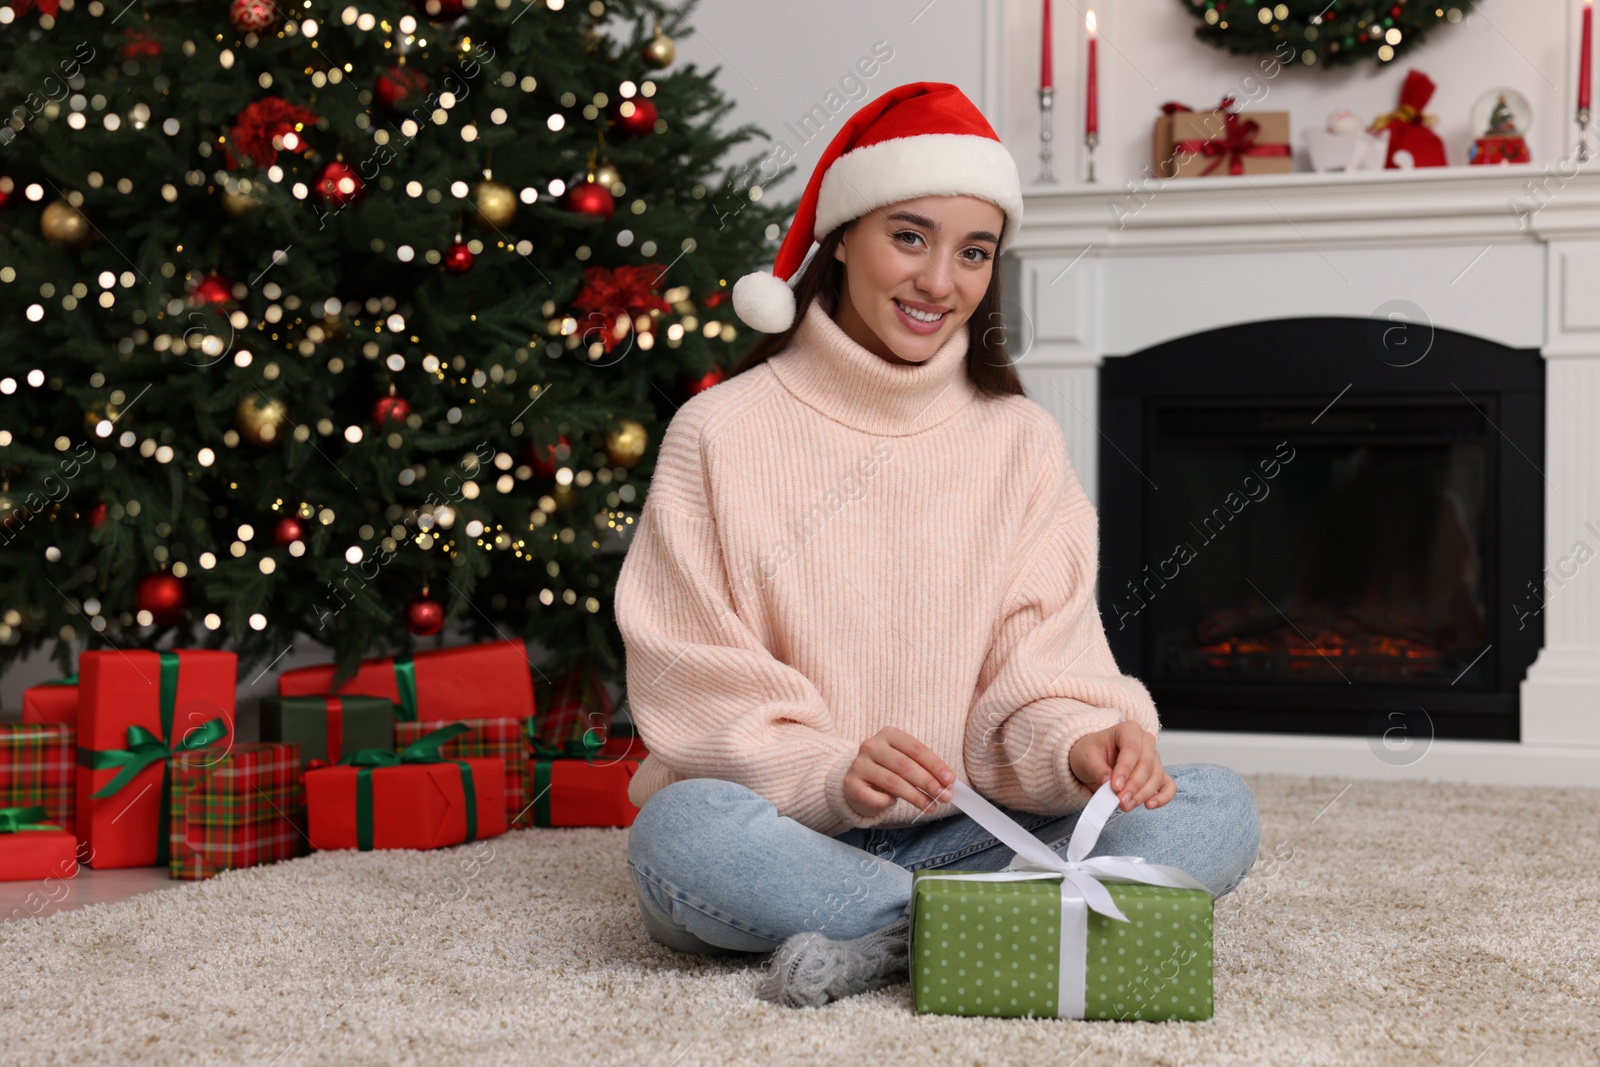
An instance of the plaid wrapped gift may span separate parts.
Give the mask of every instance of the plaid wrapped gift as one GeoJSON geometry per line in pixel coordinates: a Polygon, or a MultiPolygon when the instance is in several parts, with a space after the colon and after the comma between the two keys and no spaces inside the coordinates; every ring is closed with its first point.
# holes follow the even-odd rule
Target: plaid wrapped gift
{"type": "Polygon", "coordinates": [[[440,755],[448,759],[479,758],[499,758],[506,766],[505,789],[506,824],[509,829],[534,826],[534,814],[531,799],[531,776],[525,739],[528,720],[513,718],[486,718],[459,720],[429,720],[421,722],[397,722],[393,727],[395,749],[401,749],[437,729],[458,722],[468,727],[468,732],[445,742],[439,748],[440,755]]]}
{"type": "Polygon", "coordinates": [[[75,829],[76,728],[70,724],[48,723],[0,723],[0,808],[42,806],[47,814],[47,821],[67,831],[75,829]]]}
{"type": "Polygon", "coordinates": [[[535,682],[536,706],[540,709],[530,725],[530,737],[558,750],[577,751],[575,746],[596,748],[607,739],[613,714],[613,704],[597,667],[588,665],[563,672],[551,682],[540,679],[535,682]]]}
{"type": "Polygon", "coordinates": [[[270,743],[217,744],[171,757],[172,785],[169,868],[172,879],[205,879],[227,870],[274,862],[307,854],[310,848],[305,833],[305,795],[297,745],[270,743]]]}

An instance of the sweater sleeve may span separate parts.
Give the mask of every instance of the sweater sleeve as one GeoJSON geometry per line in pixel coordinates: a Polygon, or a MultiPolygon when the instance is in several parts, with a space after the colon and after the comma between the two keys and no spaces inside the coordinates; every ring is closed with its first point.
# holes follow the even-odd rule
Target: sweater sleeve
{"type": "Polygon", "coordinates": [[[1067,764],[1071,746],[1081,737],[1131,718],[1159,737],[1160,723],[1152,697],[1140,681],[1119,672],[1110,649],[1093,592],[1098,568],[1098,518],[1069,461],[1060,427],[1047,415],[1049,443],[1024,521],[1020,551],[1011,573],[966,726],[964,759],[970,784],[992,801],[1015,809],[1044,814],[1064,814],[1082,809],[1095,790],[1075,777],[1067,764]]]}
{"type": "Polygon", "coordinates": [[[635,726],[649,751],[679,778],[710,777],[741,783],[772,802],[778,812],[831,837],[853,827],[870,827],[905,811],[901,802],[872,817],[864,817],[846,804],[842,783],[860,745],[836,733],[835,719],[813,681],[772,655],[736,611],[714,517],[708,509],[698,462],[699,449],[668,427],[648,496],[616,584],[614,608],[624,643],[628,701],[635,726]]]}

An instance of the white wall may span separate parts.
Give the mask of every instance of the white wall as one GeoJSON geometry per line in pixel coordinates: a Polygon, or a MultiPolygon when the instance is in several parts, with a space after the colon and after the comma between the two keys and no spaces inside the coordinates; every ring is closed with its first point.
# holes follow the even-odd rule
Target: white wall
{"type": "MultiPolygon", "coordinates": [[[[1469,114],[1480,93],[1507,86],[1527,96],[1535,116],[1529,142],[1537,164],[1563,158],[1575,141],[1574,109],[1580,0],[1439,0],[1464,10],[1462,23],[1441,25],[1418,49],[1385,66],[1368,59],[1339,70],[1295,68],[1265,79],[1257,58],[1232,56],[1192,37],[1198,22],[1180,7],[1188,0],[1054,0],[1056,175],[1062,182],[1081,179],[1083,11],[1093,5],[1100,21],[1100,181],[1113,187],[1138,177],[1149,160],[1152,122],[1163,102],[1173,99],[1201,109],[1231,90],[1262,108],[1290,111],[1297,168],[1305,169],[1304,130],[1321,125],[1334,107],[1346,107],[1365,119],[1394,108],[1405,73],[1412,66],[1428,74],[1438,86],[1430,107],[1453,164],[1465,165],[1469,114]]],[[[679,61],[724,68],[717,82],[736,103],[727,123],[756,122],[792,149],[800,170],[771,192],[784,199],[798,196],[832,132],[861,104],[897,84],[919,80],[951,81],[972,97],[1016,155],[1025,185],[1038,173],[1038,79],[1041,0],[814,0],[792,5],[768,0],[701,0],[692,13],[698,33],[677,41],[679,61]],[[843,107],[826,134],[802,143],[784,125],[824,100],[845,73],[881,39],[894,55],[843,107]]]]}

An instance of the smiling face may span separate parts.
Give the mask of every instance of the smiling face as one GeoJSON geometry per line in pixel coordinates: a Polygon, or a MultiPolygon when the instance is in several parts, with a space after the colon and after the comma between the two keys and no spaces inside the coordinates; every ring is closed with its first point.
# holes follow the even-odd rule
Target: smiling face
{"type": "Polygon", "coordinates": [[[922,364],[966,324],[990,285],[1004,214],[1000,206],[974,196],[924,196],[888,205],[858,219],[846,230],[834,254],[845,266],[845,282],[833,317],[849,337],[888,362],[909,365],[922,364]]]}

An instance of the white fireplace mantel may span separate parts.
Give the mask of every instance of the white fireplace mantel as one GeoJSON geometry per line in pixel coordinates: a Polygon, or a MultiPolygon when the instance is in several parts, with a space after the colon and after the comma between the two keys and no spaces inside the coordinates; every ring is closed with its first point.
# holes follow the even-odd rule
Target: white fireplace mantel
{"type": "Polygon", "coordinates": [[[1008,339],[1028,393],[1062,423],[1076,471],[1091,499],[1098,499],[1098,368],[1102,361],[1196,332],[1253,321],[1314,316],[1381,318],[1404,324],[1409,343],[1427,344],[1430,328],[1444,328],[1539,352],[1546,358],[1545,645],[1521,684],[1521,742],[1416,741],[1415,760],[1389,750],[1380,756],[1364,738],[1164,730],[1160,749],[1166,762],[1209,761],[1249,770],[1380,778],[1411,777],[1531,784],[1600,785],[1600,561],[1573,569],[1571,558],[1580,540],[1600,557],[1600,384],[1600,166],[1568,162],[1539,166],[1260,176],[1026,189],[1024,223],[1006,257],[1008,339]]]}

